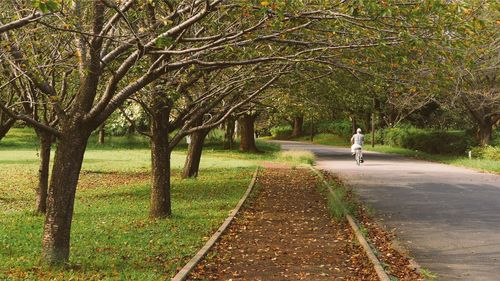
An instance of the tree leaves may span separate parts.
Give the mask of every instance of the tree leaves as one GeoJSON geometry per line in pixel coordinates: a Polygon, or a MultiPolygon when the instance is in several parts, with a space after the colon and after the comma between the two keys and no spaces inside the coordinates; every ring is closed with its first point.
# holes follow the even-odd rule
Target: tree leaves
{"type": "Polygon", "coordinates": [[[33,0],[32,5],[35,8],[45,13],[50,12],[55,12],[60,9],[60,6],[62,2],[62,0],[33,0]]]}
{"type": "Polygon", "coordinates": [[[155,42],[156,47],[161,48],[166,48],[171,46],[176,41],[171,37],[160,37],[162,38],[158,38],[155,42]]]}

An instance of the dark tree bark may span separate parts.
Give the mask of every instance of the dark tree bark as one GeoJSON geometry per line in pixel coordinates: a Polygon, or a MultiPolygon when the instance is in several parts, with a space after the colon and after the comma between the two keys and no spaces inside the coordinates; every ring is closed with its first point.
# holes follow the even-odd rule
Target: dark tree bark
{"type": "Polygon", "coordinates": [[[375,125],[376,111],[379,106],[377,99],[373,95],[372,101],[372,105],[371,122],[371,146],[374,147],[375,145],[376,140],[375,139],[375,125]]]}
{"type": "Polygon", "coordinates": [[[99,126],[99,130],[98,143],[100,144],[104,144],[105,142],[105,123],[104,123],[99,126]]]}
{"type": "Polygon", "coordinates": [[[65,127],[66,131],[60,135],[53,166],[47,200],[47,207],[42,244],[42,254],[44,262],[51,265],[60,264],[67,262],[69,258],[71,225],[74,205],[75,194],[84,154],[90,132],[82,129],[79,125],[65,127]]]}
{"type": "Polygon", "coordinates": [[[182,178],[198,177],[199,168],[204,142],[209,130],[201,130],[191,134],[191,143],[189,144],[187,156],[182,175],[182,178]]]}
{"type": "Polygon", "coordinates": [[[371,146],[374,147],[375,145],[375,112],[372,112],[371,117],[371,146]]]}
{"type": "Polygon", "coordinates": [[[492,138],[493,127],[494,123],[491,117],[485,117],[478,125],[478,133],[477,135],[479,143],[482,146],[488,146],[492,138]]]}
{"type": "Polygon", "coordinates": [[[240,129],[240,150],[244,152],[254,152],[252,153],[258,152],[255,141],[255,136],[254,125],[256,117],[255,115],[244,114],[238,121],[240,129]]]}
{"type": "Polygon", "coordinates": [[[303,127],[304,117],[302,116],[297,116],[299,117],[294,117],[293,128],[292,137],[298,137],[302,135],[303,131],[303,127]]]}
{"type": "Polygon", "coordinates": [[[4,124],[0,124],[0,140],[2,140],[15,123],[15,119],[8,119],[4,124]]]}
{"type": "Polygon", "coordinates": [[[355,133],[357,129],[357,124],[356,120],[354,116],[351,117],[352,123],[352,133],[355,133]]]}
{"type": "Polygon", "coordinates": [[[127,129],[127,133],[129,136],[133,135],[136,131],[136,126],[133,124],[129,124],[128,128],[127,129]]]}
{"type": "Polygon", "coordinates": [[[314,140],[314,118],[311,118],[310,123],[311,121],[310,126],[310,141],[313,142],[314,140]]]}
{"type": "Polygon", "coordinates": [[[153,105],[151,109],[152,118],[151,119],[151,148],[152,170],[152,180],[150,210],[150,217],[155,218],[163,218],[171,215],[171,206],[170,189],[171,185],[170,180],[170,162],[171,150],[168,136],[170,131],[169,116],[170,116],[171,104],[160,97],[156,97],[153,102],[153,105]]]}
{"type": "Polygon", "coordinates": [[[372,114],[365,114],[363,120],[364,121],[362,125],[363,131],[364,129],[367,134],[370,129],[371,132],[371,124],[372,114]]]}
{"type": "Polygon", "coordinates": [[[226,149],[233,149],[235,130],[235,119],[231,118],[228,118],[226,122],[225,129],[224,141],[223,148],[226,149]]]}
{"type": "Polygon", "coordinates": [[[40,214],[45,214],[47,209],[47,199],[48,191],[49,175],[50,159],[52,140],[52,135],[44,131],[37,129],[36,131],[39,139],[40,147],[40,161],[38,175],[38,181],[36,203],[36,212],[40,214]]]}

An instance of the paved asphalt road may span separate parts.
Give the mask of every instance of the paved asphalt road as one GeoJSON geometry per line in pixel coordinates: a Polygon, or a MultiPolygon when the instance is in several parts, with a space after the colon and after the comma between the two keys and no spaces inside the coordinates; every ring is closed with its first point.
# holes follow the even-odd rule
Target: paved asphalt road
{"type": "Polygon", "coordinates": [[[395,229],[400,241],[421,266],[438,275],[438,280],[486,280],[491,281],[500,280],[500,176],[447,165],[410,159],[395,155],[365,152],[365,163],[358,167],[347,148],[332,147],[285,141],[279,142],[283,149],[312,150],[318,157],[317,166],[335,172],[357,191],[361,198],[371,206],[389,229],[395,229]]]}

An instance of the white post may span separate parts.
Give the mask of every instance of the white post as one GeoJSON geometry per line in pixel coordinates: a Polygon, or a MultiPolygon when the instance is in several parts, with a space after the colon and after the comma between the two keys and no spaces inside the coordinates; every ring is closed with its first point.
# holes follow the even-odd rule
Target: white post
{"type": "Polygon", "coordinates": [[[468,156],[470,160],[472,157],[472,153],[470,149],[468,152],[468,156]]]}

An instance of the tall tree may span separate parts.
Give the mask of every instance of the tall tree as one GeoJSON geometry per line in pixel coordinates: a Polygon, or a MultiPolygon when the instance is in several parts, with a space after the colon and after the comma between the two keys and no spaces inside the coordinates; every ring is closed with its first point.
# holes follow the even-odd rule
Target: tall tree
{"type": "MultiPolygon", "coordinates": [[[[200,165],[203,148],[204,142],[205,144],[205,139],[210,129],[203,129],[197,131],[190,134],[190,142],[188,146],[188,149],[184,166],[182,173],[182,178],[190,178],[197,177],[199,172],[200,165]]],[[[200,120],[193,125],[195,126],[200,126],[204,123],[200,117],[200,120]]]]}
{"type": "Polygon", "coordinates": [[[484,146],[490,143],[493,130],[500,119],[500,83],[499,79],[500,61],[500,32],[498,26],[498,19],[500,15],[499,5],[498,1],[480,1],[462,10],[464,21],[467,21],[462,30],[453,34],[455,38],[453,48],[448,50],[448,57],[452,66],[450,76],[455,77],[455,91],[456,97],[451,99],[455,104],[461,106],[476,124],[477,128],[477,137],[480,145],[484,146]]]}
{"type": "Polygon", "coordinates": [[[240,151],[246,152],[250,152],[254,153],[259,151],[256,145],[255,138],[255,121],[257,117],[256,113],[251,111],[243,113],[238,120],[240,136],[240,151]]]}
{"type": "Polygon", "coordinates": [[[223,148],[226,149],[233,149],[235,134],[236,119],[232,116],[229,116],[224,124],[224,133],[223,148]]]}

